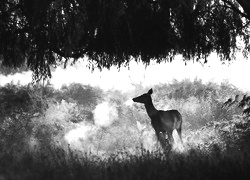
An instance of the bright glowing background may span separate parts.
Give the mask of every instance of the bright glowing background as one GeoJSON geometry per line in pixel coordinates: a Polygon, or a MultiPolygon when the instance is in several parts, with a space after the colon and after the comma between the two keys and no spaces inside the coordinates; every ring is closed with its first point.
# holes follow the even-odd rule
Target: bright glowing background
{"type": "MultiPolygon", "coordinates": [[[[122,67],[119,71],[116,67],[113,67],[109,70],[104,68],[100,73],[99,69],[92,72],[86,67],[87,61],[86,59],[78,62],[73,66],[69,66],[65,69],[59,67],[53,72],[51,82],[56,88],[60,88],[64,84],[68,85],[73,82],[92,85],[93,86],[98,86],[105,90],[110,89],[116,89],[124,91],[130,90],[134,88],[133,84],[140,83],[147,86],[152,86],[159,83],[165,83],[170,82],[174,79],[179,80],[186,79],[190,79],[192,80],[196,78],[200,79],[205,83],[209,81],[220,83],[225,80],[227,80],[234,85],[244,91],[250,91],[250,86],[248,82],[250,75],[249,66],[250,68],[250,61],[241,57],[243,56],[238,56],[236,61],[230,63],[222,64],[216,55],[212,54],[209,58],[208,63],[204,65],[197,62],[188,61],[186,66],[179,56],[171,63],[165,63],[157,64],[153,62],[147,68],[141,63],[137,63],[133,61],[130,64],[130,68],[126,67],[122,67]]],[[[26,72],[26,73],[4,76],[0,76],[0,86],[10,82],[24,84],[31,82],[31,72],[26,72]]]]}
{"type": "MultiPolygon", "coordinates": [[[[207,64],[203,65],[199,63],[187,62],[186,66],[179,56],[171,63],[162,63],[160,64],[152,63],[147,68],[141,63],[130,62],[130,68],[122,67],[119,71],[116,67],[112,67],[110,70],[104,69],[102,71],[96,70],[93,72],[86,67],[87,63],[86,59],[80,61],[73,66],[69,66],[65,69],[59,67],[52,72],[52,77],[51,82],[55,88],[59,88],[64,84],[68,85],[73,82],[92,85],[90,86],[98,86],[105,90],[112,89],[116,89],[124,91],[131,90],[135,87],[133,84],[140,84],[146,86],[153,86],[160,83],[166,83],[170,82],[174,79],[181,81],[181,80],[186,79],[194,80],[195,78],[200,79],[205,83],[210,81],[220,83],[226,80],[240,89],[244,91],[250,91],[250,86],[248,82],[250,75],[249,66],[250,68],[250,62],[242,57],[238,56],[236,61],[232,62],[230,65],[227,63],[223,65],[218,59],[216,55],[212,54],[209,58],[207,64]]],[[[95,123],[96,124],[92,125],[82,123],[67,133],[64,138],[72,147],[83,151],[87,149],[95,150],[94,144],[93,146],[89,137],[95,136],[98,132],[98,129],[102,127],[106,127],[113,123],[118,117],[117,108],[108,102],[104,101],[97,105],[94,111],[93,110],[95,123]]],[[[23,85],[30,83],[32,80],[32,74],[30,71],[24,73],[5,76],[0,75],[0,87],[11,82],[23,85]]],[[[145,140],[144,145],[146,149],[152,147],[153,137],[154,137],[153,133],[144,135],[150,138],[145,140]]],[[[31,145],[36,146],[36,141],[31,140],[31,145]]],[[[129,105],[133,102],[129,100],[125,103],[129,105]]]]}

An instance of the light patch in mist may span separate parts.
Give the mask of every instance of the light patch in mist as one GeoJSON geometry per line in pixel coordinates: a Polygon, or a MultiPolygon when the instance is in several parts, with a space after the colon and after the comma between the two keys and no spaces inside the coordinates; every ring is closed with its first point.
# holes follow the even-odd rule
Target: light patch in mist
{"type": "Polygon", "coordinates": [[[131,98],[129,99],[126,101],[125,100],[125,105],[128,106],[132,106],[134,102],[133,101],[131,98]]]}
{"type": "Polygon", "coordinates": [[[119,70],[118,68],[113,66],[109,69],[105,68],[102,69],[102,71],[96,69],[92,72],[91,70],[86,67],[88,63],[87,64],[88,59],[84,59],[82,62],[80,58],[79,61],[74,64],[76,65],[72,66],[69,66],[65,69],[61,67],[57,67],[52,73],[51,85],[52,84],[53,84],[55,88],[59,89],[63,85],[68,85],[72,83],[72,82],[84,84],[88,84],[92,86],[98,86],[102,88],[103,90],[114,89],[118,89],[122,91],[126,91],[134,88],[131,84],[130,80],[128,77],[129,69],[124,67],[119,70]]]}
{"type": "Polygon", "coordinates": [[[27,84],[32,82],[32,72],[30,71],[26,72],[18,73],[11,75],[9,75],[5,76],[0,74],[0,86],[3,86],[9,83],[24,85],[28,85],[27,84]]]}
{"type": "Polygon", "coordinates": [[[81,123],[78,128],[73,129],[67,133],[64,137],[67,143],[69,143],[72,148],[82,150],[80,149],[84,149],[83,144],[86,146],[86,143],[82,143],[83,141],[87,141],[87,140],[95,135],[98,129],[96,126],[84,123],[81,123]]]}
{"type": "Polygon", "coordinates": [[[100,127],[107,127],[111,125],[118,117],[118,113],[116,107],[113,105],[107,102],[103,102],[99,104],[98,104],[95,109],[94,112],[94,120],[96,125],[100,127]]]}
{"type": "MultiPolygon", "coordinates": [[[[165,62],[159,64],[153,61],[150,64],[147,68],[141,62],[137,63],[134,61],[129,62],[129,67],[121,67],[120,70],[113,66],[109,69],[104,68],[100,71],[96,69],[92,72],[85,66],[89,63],[87,58],[81,59],[73,66],[69,66],[65,69],[58,67],[52,71],[52,79],[50,79],[50,83],[54,85],[55,88],[60,88],[63,84],[68,85],[71,83],[80,83],[93,86],[99,86],[102,90],[117,89],[125,92],[134,89],[137,85],[152,86],[162,83],[168,83],[175,79],[179,81],[186,79],[194,80],[196,78],[201,79],[204,84],[211,81],[219,84],[225,80],[244,91],[250,91],[250,85],[247,83],[250,75],[250,71],[248,69],[250,65],[249,59],[244,59],[240,53],[237,56],[237,61],[227,62],[223,65],[215,53],[212,53],[208,58],[208,63],[203,65],[197,62],[193,63],[193,61],[187,61],[185,66],[182,56],[176,56],[175,60],[171,63],[165,62]]],[[[17,73],[14,75],[7,75],[9,76],[0,75],[0,86],[3,86],[8,83],[19,84],[24,85],[30,83],[32,80],[32,71],[21,73],[17,73]]]]}

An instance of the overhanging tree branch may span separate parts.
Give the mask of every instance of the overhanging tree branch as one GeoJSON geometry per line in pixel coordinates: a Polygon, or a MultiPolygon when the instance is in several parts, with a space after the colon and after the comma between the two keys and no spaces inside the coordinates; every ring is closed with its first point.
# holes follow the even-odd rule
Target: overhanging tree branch
{"type": "Polygon", "coordinates": [[[249,21],[250,19],[250,1],[248,0],[237,0],[237,1],[241,6],[244,10],[248,16],[249,21]]]}
{"type": "MultiPolygon", "coordinates": [[[[249,19],[249,15],[241,11],[229,0],[221,0],[224,2],[229,5],[230,8],[237,13],[241,15],[241,16],[246,18],[249,19]]],[[[240,2],[240,0],[236,0],[239,2],[240,2]]]]}
{"type": "Polygon", "coordinates": [[[242,17],[249,19],[249,12],[247,11],[250,3],[244,0],[238,0],[239,5],[233,0],[212,1],[200,0],[196,1],[190,0],[180,0],[176,1],[172,0],[165,1],[159,0],[152,1],[144,0],[136,1],[126,0],[104,1],[84,1],[80,0],[68,1],[58,1],[46,0],[45,5],[39,0],[20,0],[13,4],[8,4],[9,0],[1,1],[0,12],[0,17],[5,17],[0,20],[0,57],[3,56],[3,64],[11,65],[17,67],[22,63],[27,62],[28,67],[30,67],[37,76],[46,76],[46,69],[49,65],[53,65],[65,58],[65,67],[68,59],[72,58],[76,61],[80,57],[88,56],[90,62],[94,62],[99,68],[110,67],[113,65],[122,65],[128,63],[133,57],[137,61],[141,61],[148,65],[151,59],[159,63],[167,58],[178,54],[183,55],[185,60],[207,56],[212,52],[217,51],[221,56],[219,57],[230,59],[237,46],[235,42],[238,35],[241,35],[244,39],[246,48],[249,37],[247,30],[249,21],[243,22],[242,17]],[[11,9],[3,8],[11,5],[11,9]],[[54,53],[58,55],[58,59],[54,57],[54,53]],[[241,10],[240,4],[244,10],[241,10]],[[29,59],[26,61],[21,59],[29,59]]]}

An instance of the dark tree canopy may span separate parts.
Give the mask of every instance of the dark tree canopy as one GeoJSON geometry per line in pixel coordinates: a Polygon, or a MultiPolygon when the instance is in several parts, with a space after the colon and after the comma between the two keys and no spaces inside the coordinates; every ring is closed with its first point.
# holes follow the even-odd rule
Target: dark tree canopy
{"type": "Polygon", "coordinates": [[[34,72],[34,79],[51,76],[50,67],[59,62],[64,62],[66,66],[68,59],[72,58],[76,60],[81,57],[88,56],[89,62],[99,68],[126,65],[133,58],[148,64],[151,58],[159,62],[166,60],[172,60],[173,55],[180,54],[187,60],[195,58],[196,60],[205,59],[212,52],[216,52],[220,55],[222,60],[231,60],[235,52],[240,48],[246,57],[250,51],[249,40],[250,1],[246,0],[41,0],[0,0],[0,60],[3,66],[19,67],[25,64],[34,72]],[[244,43],[244,47],[238,47],[236,41],[236,37],[240,37],[244,43]]]}

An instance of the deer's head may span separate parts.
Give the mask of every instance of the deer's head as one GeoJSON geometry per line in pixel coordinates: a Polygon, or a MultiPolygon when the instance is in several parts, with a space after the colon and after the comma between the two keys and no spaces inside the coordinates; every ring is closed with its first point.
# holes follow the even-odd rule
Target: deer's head
{"type": "Polygon", "coordinates": [[[151,88],[147,93],[143,94],[140,96],[133,98],[132,100],[135,102],[146,104],[151,101],[153,101],[151,99],[151,95],[153,92],[153,91],[151,88]]]}

